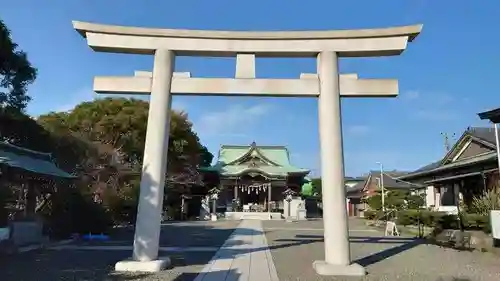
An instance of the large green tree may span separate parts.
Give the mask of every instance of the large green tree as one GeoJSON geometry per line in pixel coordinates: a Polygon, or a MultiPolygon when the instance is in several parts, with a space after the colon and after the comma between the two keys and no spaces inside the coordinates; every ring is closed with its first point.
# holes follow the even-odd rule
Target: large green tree
{"type": "MultiPolygon", "coordinates": [[[[70,112],[51,113],[39,117],[38,122],[52,133],[67,134],[77,134],[81,137],[93,142],[112,148],[116,160],[121,160],[135,168],[139,167],[142,161],[146,133],[149,103],[141,100],[120,98],[106,98],[80,104],[70,112]]],[[[187,165],[194,167],[208,165],[212,162],[213,156],[200,142],[198,137],[194,131],[186,113],[173,111],[171,118],[168,157],[168,163],[169,175],[177,174],[185,169],[187,165]]]]}
{"type": "MultiPolygon", "coordinates": [[[[149,103],[143,100],[119,98],[107,98],[79,104],[70,112],[49,113],[38,118],[38,122],[45,128],[53,134],[78,136],[77,139],[84,139],[91,143],[101,151],[101,155],[106,155],[110,159],[102,159],[111,163],[113,167],[125,166],[134,171],[139,172],[141,167],[146,134],[149,103]]],[[[200,183],[197,167],[207,165],[212,161],[213,156],[200,142],[199,138],[193,130],[187,115],[183,112],[172,111],[168,155],[167,182],[181,190],[193,184],[200,183]]],[[[86,167],[93,166],[87,163],[86,167]]],[[[115,174],[121,172],[115,170],[115,174]]]]}
{"type": "Polygon", "coordinates": [[[26,94],[27,86],[36,79],[37,70],[31,65],[27,57],[26,53],[18,49],[18,45],[12,41],[10,30],[0,18],[0,105],[4,108],[23,111],[26,107],[28,102],[30,101],[30,97],[26,94]]]}
{"type": "MultiPolygon", "coordinates": [[[[81,173],[89,176],[93,190],[103,188],[107,190],[105,196],[110,206],[131,206],[137,200],[133,197],[138,195],[138,179],[142,162],[148,115],[149,103],[141,100],[120,98],[106,98],[80,104],[69,112],[50,113],[39,117],[38,122],[54,135],[74,136],[78,139],[85,140],[100,151],[98,155],[107,156],[81,166],[86,169],[81,173]],[[126,181],[121,180],[124,174],[132,174],[132,176],[126,176],[126,181]],[[126,203],[122,202],[124,198],[131,199],[126,203]],[[122,188],[128,185],[130,189],[122,188]],[[113,185],[117,187],[109,189],[113,185]]],[[[211,163],[213,156],[200,142],[199,138],[193,130],[187,115],[183,112],[172,111],[168,155],[167,182],[168,188],[166,193],[177,197],[181,194],[189,194],[191,185],[201,184],[201,179],[197,169],[200,166],[205,166],[211,163]]],[[[88,157],[88,159],[95,159],[95,157],[88,157]]]]}

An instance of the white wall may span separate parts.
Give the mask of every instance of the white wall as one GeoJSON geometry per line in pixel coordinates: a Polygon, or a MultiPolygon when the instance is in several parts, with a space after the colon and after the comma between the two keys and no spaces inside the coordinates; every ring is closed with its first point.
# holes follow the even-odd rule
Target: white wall
{"type": "Polygon", "coordinates": [[[429,185],[431,186],[427,186],[426,193],[426,207],[428,208],[432,206],[436,206],[436,194],[435,189],[433,185],[429,185]]]}

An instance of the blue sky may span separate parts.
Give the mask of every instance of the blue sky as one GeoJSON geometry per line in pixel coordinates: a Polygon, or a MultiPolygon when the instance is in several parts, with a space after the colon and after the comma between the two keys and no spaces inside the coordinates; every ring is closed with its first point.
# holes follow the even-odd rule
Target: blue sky
{"type": "MultiPolygon", "coordinates": [[[[364,59],[341,59],[340,70],[344,73],[357,73],[364,78],[398,78],[400,85],[399,98],[357,99],[343,99],[342,105],[346,175],[355,176],[376,168],[379,160],[388,169],[412,170],[438,159],[444,152],[442,132],[460,135],[467,126],[488,126],[486,122],[479,121],[476,113],[500,105],[500,96],[494,82],[498,77],[500,39],[498,35],[500,2],[492,0],[475,1],[457,0],[439,0],[318,1],[280,0],[227,1],[186,0],[180,1],[152,0],[53,0],[49,1],[26,0],[22,1],[3,1],[0,16],[12,30],[13,38],[28,54],[31,61],[39,70],[38,80],[28,89],[33,99],[27,111],[34,116],[51,111],[67,110],[82,101],[95,99],[95,94],[91,91],[93,75],[131,75],[134,70],[151,70],[153,59],[149,56],[94,53],[72,28],[71,20],[89,21],[110,24],[173,28],[240,30],[297,30],[371,28],[423,23],[423,32],[402,56],[364,59]]],[[[174,107],[187,111],[202,141],[215,155],[221,144],[249,144],[253,141],[267,145],[285,145],[289,147],[295,165],[311,169],[315,175],[320,171],[317,123],[317,104],[315,99],[279,98],[174,97],[174,107]]],[[[194,77],[233,77],[235,60],[231,58],[178,58],[175,71],[190,71],[194,77]]],[[[257,77],[296,78],[302,72],[315,72],[314,59],[263,59],[257,61],[257,77]]]]}

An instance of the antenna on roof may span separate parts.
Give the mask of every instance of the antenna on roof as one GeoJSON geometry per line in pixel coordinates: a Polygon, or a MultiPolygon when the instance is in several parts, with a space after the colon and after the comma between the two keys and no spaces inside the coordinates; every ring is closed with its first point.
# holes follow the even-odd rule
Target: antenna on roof
{"type": "MultiPolygon", "coordinates": [[[[448,135],[448,133],[444,132],[446,133],[441,132],[443,133],[439,133],[444,137],[444,141],[445,153],[447,153],[451,150],[450,139],[448,135]]],[[[451,137],[454,138],[456,137],[456,135],[454,132],[451,137]]]]}

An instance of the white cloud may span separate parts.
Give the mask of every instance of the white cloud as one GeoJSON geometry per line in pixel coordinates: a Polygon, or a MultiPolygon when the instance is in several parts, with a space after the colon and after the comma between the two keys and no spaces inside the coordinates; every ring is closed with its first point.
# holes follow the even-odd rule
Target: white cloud
{"type": "Polygon", "coordinates": [[[359,176],[368,172],[371,170],[379,170],[379,165],[377,162],[383,163],[384,170],[392,170],[401,168],[401,163],[404,162],[404,154],[393,151],[386,151],[382,150],[378,151],[374,150],[358,150],[354,151],[350,150],[351,151],[344,151],[344,158],[346,174],[348,176],[359,176]]]}
{"type": "Polygon", "coordinates": [[[317,152],[291,152],[290,155],[292,165],[302,168],[309,169],[310,171],[309,177],[319,177],[321,174],[321,163],[320,154],[317,152]]]}
{"type": "Polygon", "coordinates": [[[414,100],[419,98],[420,97],[420,93],[417,91],[411,90],[413,91],[409,91],[403,94],[403,97],[409,100],[414,100]]]}
{"type": "Polygon", "coordinates": [[[175,98],[172,102],[172,104],[171,108],[178,111],[182,111],[187,112],[188,108],[187,104],[181,101],[176,101],[175,98]]]}
{"type": "Polygon", "coordinates": [[[363,125],[353,125],[347,127],[347,133],[351,135],[359,136],[363,136],[368,134],[370,131],[370,127],[363,125]]]}
{"type": "Polygon", "coordinates": [[[453,120],[457,118],[457,115],[453,112],[448,111],[444,110],[432,109],[423,109],[419,110],[416,110],[414,113],[416,118],[425,120],[430,121],[448,121],[453,120]]]}
{"type": "Polygon", "coordinates": [[[239,104],[230,106],[224,110],[220,111],[211,112],[202,116],[200,120],[197,124],[198,130],[204,134],[209,135],[240,136],[244,136],[242,129],[248,128],[249,124],[253,124],[261,118],[267,115],[273,108],[267,104],[259,104],[249,107],[245,107],[239,104]]]}
{"type": "Polygon", "coordinates": [[[442,104],[448,104],[453,102],[456,100],[454,96],[444,93],[436,93],[432,99],[436,102],[442,104]]]}

